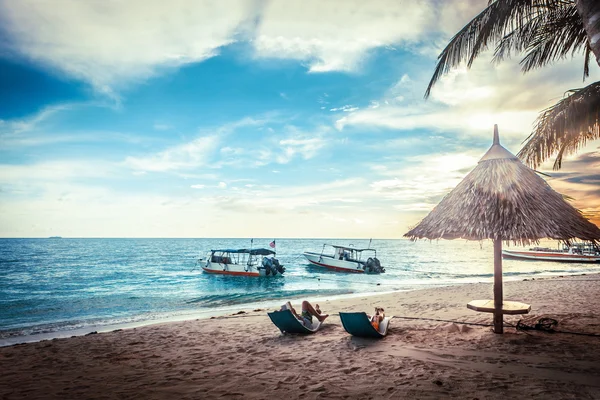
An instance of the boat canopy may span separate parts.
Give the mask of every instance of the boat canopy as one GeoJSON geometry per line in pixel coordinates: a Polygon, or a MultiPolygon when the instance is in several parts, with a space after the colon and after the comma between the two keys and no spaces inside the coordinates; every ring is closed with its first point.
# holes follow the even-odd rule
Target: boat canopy
{"type": "Polygon", "coordinates": [[[253,255],[267,256],[268,255],[275,255],[276,253],[275,251],[268,249],[262,248],[258,248],[256,249],[227,249],[211,250],[211,253],[221,252],[226,253],[231,253],[235,254],[242,253],[253,255]]]}
{"type": "Polygon", "coordinates": [[[335,248],[339,248],[341,249],[359,252],[366,251],[375,251],[375,249],[369,248],[358,249],[353,247],[342,246],[338,245],[329,245],[335,248]]]}

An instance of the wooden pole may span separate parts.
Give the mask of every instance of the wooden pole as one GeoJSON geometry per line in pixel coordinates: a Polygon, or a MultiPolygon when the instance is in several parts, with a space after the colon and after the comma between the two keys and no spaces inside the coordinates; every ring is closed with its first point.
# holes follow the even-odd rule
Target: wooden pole
{"type": "Polygon", "coordinates": [[[498,334],[503,334],[503,315],[502,311],[503,299],[502,274],[502,243],[501,239],[495,239],[494,242],[494,332],[498,334]]]}

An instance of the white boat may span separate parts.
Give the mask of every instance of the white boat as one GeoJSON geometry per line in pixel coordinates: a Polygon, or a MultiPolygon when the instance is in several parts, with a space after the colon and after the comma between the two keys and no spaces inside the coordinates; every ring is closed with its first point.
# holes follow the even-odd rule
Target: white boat
{"type": "Polygon", "coordinates": [[[600,262],[600,249],[595,245],[591,243],[574,243],[570,246],[563,246],[563,248],[554,249],[542,247],[535,247],[528,250],[502,250],[503,258],[508,259],[535,260],[546,261],[567,262],[590,263],[596,263],[600,262]]]}
{"type": "Polygon", "coordinates": [[[382,267],[376,256],[376,250],[371,248],[361,249],[350,247],[324,244],[323,249],[321,253],[309,252],[302,253],[312,265],[325,268],[336,271],[342,272],[365,273],[384,273],[386,269],[382,267]],[[333,255],[323,254],[326,246],[333,247],[333,255]]]}
{"type": "Polygon", "coordinates": [[[273,277],[279,274],[283,274],[286,270],[275,257],[276,252],[272,250],[263,248],[255,249],[229,249],[211,250],[205,264],[203,259],[199,259],[197,263],[202,264],[202,268],[205,273],[227,275],[261,277],[273,277]]]}

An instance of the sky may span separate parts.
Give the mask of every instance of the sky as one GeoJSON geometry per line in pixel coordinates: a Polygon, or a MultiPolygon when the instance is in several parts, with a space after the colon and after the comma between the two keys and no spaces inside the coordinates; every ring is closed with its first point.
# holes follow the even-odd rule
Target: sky
{"type": "MultiPolygon", "coordinates": [[[[494,123],[499,125],[501,143],[516,155],[530,132],[538,112],[560,100],[566,91],[600,80],[600,68],[592,64],[590,77],[583,83],[583,56],[523,75],[516,59],[497,64],[491,63],[491,52],[482,55],[469,70],[463,67],[452,70],[436,85],[429,100],[423,97],[438,55],[450,38],[487,4],[487,0],[368,1],[204,1],[194,0],[156,1],[0,0],[0,237],[122,237],[399,238],[427,214],[472,169],[491,144],[494,123]]],[[[595,141],[567,160],[559,172],[551,171],[551,161],[539,168],[552,176],[546,180],[596,223],[600,222],[600,153],[595,141]]]]}

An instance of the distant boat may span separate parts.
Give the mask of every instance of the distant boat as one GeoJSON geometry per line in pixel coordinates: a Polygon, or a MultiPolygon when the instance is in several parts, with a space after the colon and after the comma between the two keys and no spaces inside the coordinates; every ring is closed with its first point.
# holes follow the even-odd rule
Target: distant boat
{"type": "Polygon", "coordinates": [[[49,239],[62,239],[62,237],[60,236],[50,236],[49,239]]]}
{"type": "Polygon", "coordinates": [[[545,247],[535,247],[528,250],[502,250],[503,258],[508,259],[533,260],[545,261],[566,262],[591,263],[596,263],[600,262],[600,248],[592,243],[574,243],[570,246],[563,246],[563,248],[552,249],[545,247]]]}
{"type": "Polygon", "coordinates": [[[309,252],[302,253],[312,265],[329,269],[335,271],[342,272],[365,273],[384,273],[386,269],[382,267],[376,256],[376,250],[371,248],[359,249],[351,247],[324,244],[323,249],[321,253],[309,252]],[[333,255],[323,254],[326,246],[333,247],[333,255]]]}
{"type": "Polygon", "coordinates": [[[198,260],[197,264],[205,263],[202,266],[204,273],[227,275],[258,277],[273,277],[279,274],[283,274],[285,269],[274,256],[276,255],[275,251],[263,248],[255,249],[231,249],[211,250],[206,262],[202,259],[198,260]]]}

